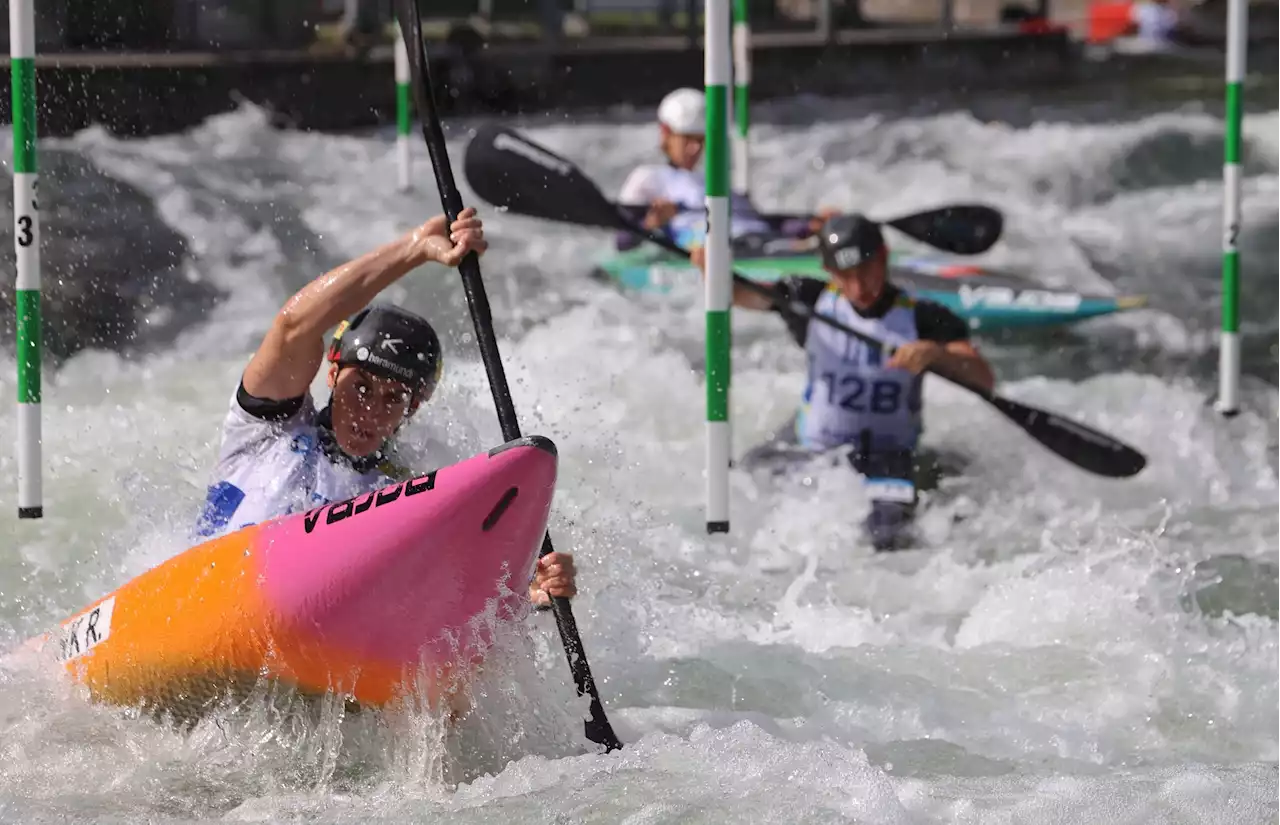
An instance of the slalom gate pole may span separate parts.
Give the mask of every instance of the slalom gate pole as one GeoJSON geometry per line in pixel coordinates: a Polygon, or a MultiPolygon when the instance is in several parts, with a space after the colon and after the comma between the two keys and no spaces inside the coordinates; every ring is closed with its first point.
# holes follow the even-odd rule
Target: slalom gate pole
{"type": "Polygon", "coordinates": [[[730,410],[732,260],[729,235],[729,220],[728,87],[731,75],[730,0],[706,0],[704,20],[704,85],[706,105],[705,183],[707,215],[705,296],[706,320],[706,524],[708,533],[729,532],[729,494],[728,475],[731,447],[730,410]]]}
{"type": "Polygon", "coordinates": [[[42,484],[41,378],[42,336],[40,266],[40,231],[37,194],[38,186],[34,11],[34,0],[9,0],[13,148],[14,238],[16,258],[16,282],[15,287],[17,392],[18,518],[43,518],[42,484]]]}
{"type": "Polygon", "coordinates": [[[751,72],[751,31],[749,21],[748,0],[732,0],[733,72],[734,85],[733,112],[734,125],[733,140],[732,177],[734,194],[749,196],[750,180],[750,145],[749,141],[750,113],[749,109],[751,72]]]}
{"type": "Polygon", "coordinates": [[[1216,408],[1223,416],[1230,417],[1239,413],[1239,392],[1241,361],[1241,344],[1239,336],[1239,317],[1240,269],[1238,244],[1241,226],[1241,130],[1243,113],[1242,88],[1245,67],[1247,14],[1246,0],[1230,0],[1228,10],[1225,105],[1223,245],[1222,276],[1222,314],[1219,371],[1220,377],[1216,408]]]}
{"type": "Polygon", "coordinates": [[[411,169],[411,137],[412,115],[411,76],[406,44],[397,23],[394,53],[394,71],[396,90],[396,148],[398,168],[398,190],[404,192],[412,190],[411,169]]]}

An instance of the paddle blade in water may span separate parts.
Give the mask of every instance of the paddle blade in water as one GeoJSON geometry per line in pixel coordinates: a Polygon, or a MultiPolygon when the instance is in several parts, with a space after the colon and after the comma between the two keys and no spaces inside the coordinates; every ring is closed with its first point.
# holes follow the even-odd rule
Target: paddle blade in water
{"type": "Polygon", "coordinates": [[[990,207],[981,205],[954,205],[891,220],[886,223],[905,234],[939,249],[962,255],[980,254],[993,246],[1000,237],[1003,226],[1003,218],[1000,212],[990,207]]]}
{"type": "Polygon", "coordinates": [[[1146,459],[1143,454],[1110,436],[1063,417],[998,396],[989,399],[994,406],[1048,449],[1083,469],[1105,477],[1124,478],[1136,475],[1145,467],[1146,459]]]}
{"type": "Polygon", "coordinates": [[[525,216],[586,226],[618,228],[619,220],[616,210],[604,197],[597,187],[569,161],[512,130],[494,125],[487,125],[479,128],[465,151],[464,174],[469,185],[480,198],[491,204],[525,216]]]}

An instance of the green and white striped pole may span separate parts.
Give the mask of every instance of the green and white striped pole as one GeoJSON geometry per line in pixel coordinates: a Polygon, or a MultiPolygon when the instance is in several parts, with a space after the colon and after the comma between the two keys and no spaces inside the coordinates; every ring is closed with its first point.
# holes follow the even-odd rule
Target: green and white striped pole
{"type": "Polygon", "coordinates": [[[41,349],[42,345],[37,162],[34,11],[33,0],[10,0],[10,54],[13,134],[14,236],[16,259],[16,316],[18,495],[18,518],[41,518],[43,514],[42,486],[41,379],[41,349]]]}
{"type": "Polygon", "coordinates": [[[733,69],[734,87],[733,110],[734,119],[732,172],[734,193],[745,196],[749,194],[750,164],[749,139],[750,116],[749,109],[749,92],[751,77],[751,33],[748,17],[748,0],[733,0],[732,6],[733,20],[733,69]]]}
{"type": "Polygon", "coordinates": [[[730,310],[732,291],[731,271],[728,130],[728,87],[731,77],[730,0],[707,0],[704,18],[704,79],[706,110],[705,180],[707,215],[705,298],[706,307],[707,421],[707,533],[729,532],[729,496],[728,475],[731,445],[729,408],[731,327],[730,310]]]}
{"type": "Polygon", "coordinates": [[[1241,130],[1243,113],[1242,84],[1245,69],[1247,13],[1245,0],[1230,0],[1228,10],[1225,110],[1223,260],[1222,283],[1222,318],[1220,352],[1220,382],[1216,408],[1224,416],[1231,417],[1239,412],[1239,388],[1241,364],[1241,345],[1239,337],[1239,256],[1238,245],[1241,223],[1241,130]]]}
{"type": "Polygon", "coordinates": [[[412,120],[411,97],[411,77],[406,44],[397,24],[394,51],[394,73],[396,88],[396,120],[397,128],[396,145],[398,168],[398,189],[402,192],[412,190],[411,171],[411,132],[412,120]]]}

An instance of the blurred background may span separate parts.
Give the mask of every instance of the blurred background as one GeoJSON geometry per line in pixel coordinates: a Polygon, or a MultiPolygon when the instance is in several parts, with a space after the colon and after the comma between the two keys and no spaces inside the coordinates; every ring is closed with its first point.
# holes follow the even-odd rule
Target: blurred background
{"type": "MultiPolygon", "coordinates": [[[[391,4],[381,0],[49,0],[37,4],[37,40],[42,51],[159,51],[362,47],[391,42],[391,4]]],[[[1036,20],[1067,29],[1082,40],[1102,31],[1120,3],[1086,0],[824,0],[749,0],[751,26],[758,32],[829,32],[840,29],[908,29],[942,31],[1003,28],[1030,31],[1043,29],[1036,20]]],[[[531,44],[586,37],[701,34],[703,2],[696,0],[440,0],[423,9],[425,35],[442,39],[466,29],[489,41],[521,41],[531,44]]],[[[1178,4],[1184,23],[1206,42],[1223,40],[1226,0],[1186,0],[1178,4]]],[[[1277,19],[1275,0],[1251,1],[1250,30],[1255,37],[1274,37],[1277,19]]]]}

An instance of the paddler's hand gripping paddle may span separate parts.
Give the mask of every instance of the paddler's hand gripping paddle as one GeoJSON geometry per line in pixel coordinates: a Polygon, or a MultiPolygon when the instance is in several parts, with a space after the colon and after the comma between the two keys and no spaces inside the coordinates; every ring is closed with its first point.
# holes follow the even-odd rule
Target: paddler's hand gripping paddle
{"type": "MultiPolygon", "coordinates": [[[[646,229],[627,211],[610,202],[593,182],[569,161],[510,129],[487,125],[479,130],[468,148],[464,166],[470,184],[483,199],[517,213],[575,224],[627,231],[636,234],[669,251],[687,257],[689,252],[665,236],[646,229]]],[[[933,373],[978,395],[1046,448],[1080,468],[1105,477],[1120,478],[1134,476],[1146,466],[1144,454],[1110,436],[1062,416],[1002,397],[964,379],[933,373]]],[[[963,247],[967,255],[990,247],[999,233],[999,223],[991,225],[990,207],[957,205],[890,222],[897,228],[910,227],[921,234],[915,236],[940,248],[963,247]]],[[[802,304],[787,304],[773,288],[733,273],[734,281],[770,300],[782,314],[816,320],[882,350],[888,345],[802,304]]]]}
{"type": "MultiPolygon", "coordinates": [[[[415,0],[395,0],[395,13],[407,48],[414,97],[444,210],[451,224],[464,207],[452,173],[444,136],[436,107],[419,13],[415,0]]],[[[504,439],[509,441],[522,437],[493,328],[490,308],[482,281],[478,257],[473,251],[463,259],[459,267],[482,358],[487,374],[504,439]]],[[[569,600],[562,597],[552,597],[552,607],[559,632],[579,695],[590,694],[590,718],[584,722],[587,738],[611,751],[622,747],[607,718],[592,677],[569,600]]],[[[540,557],[554,551],[548,531],[544,536],[540,557]]]]}

